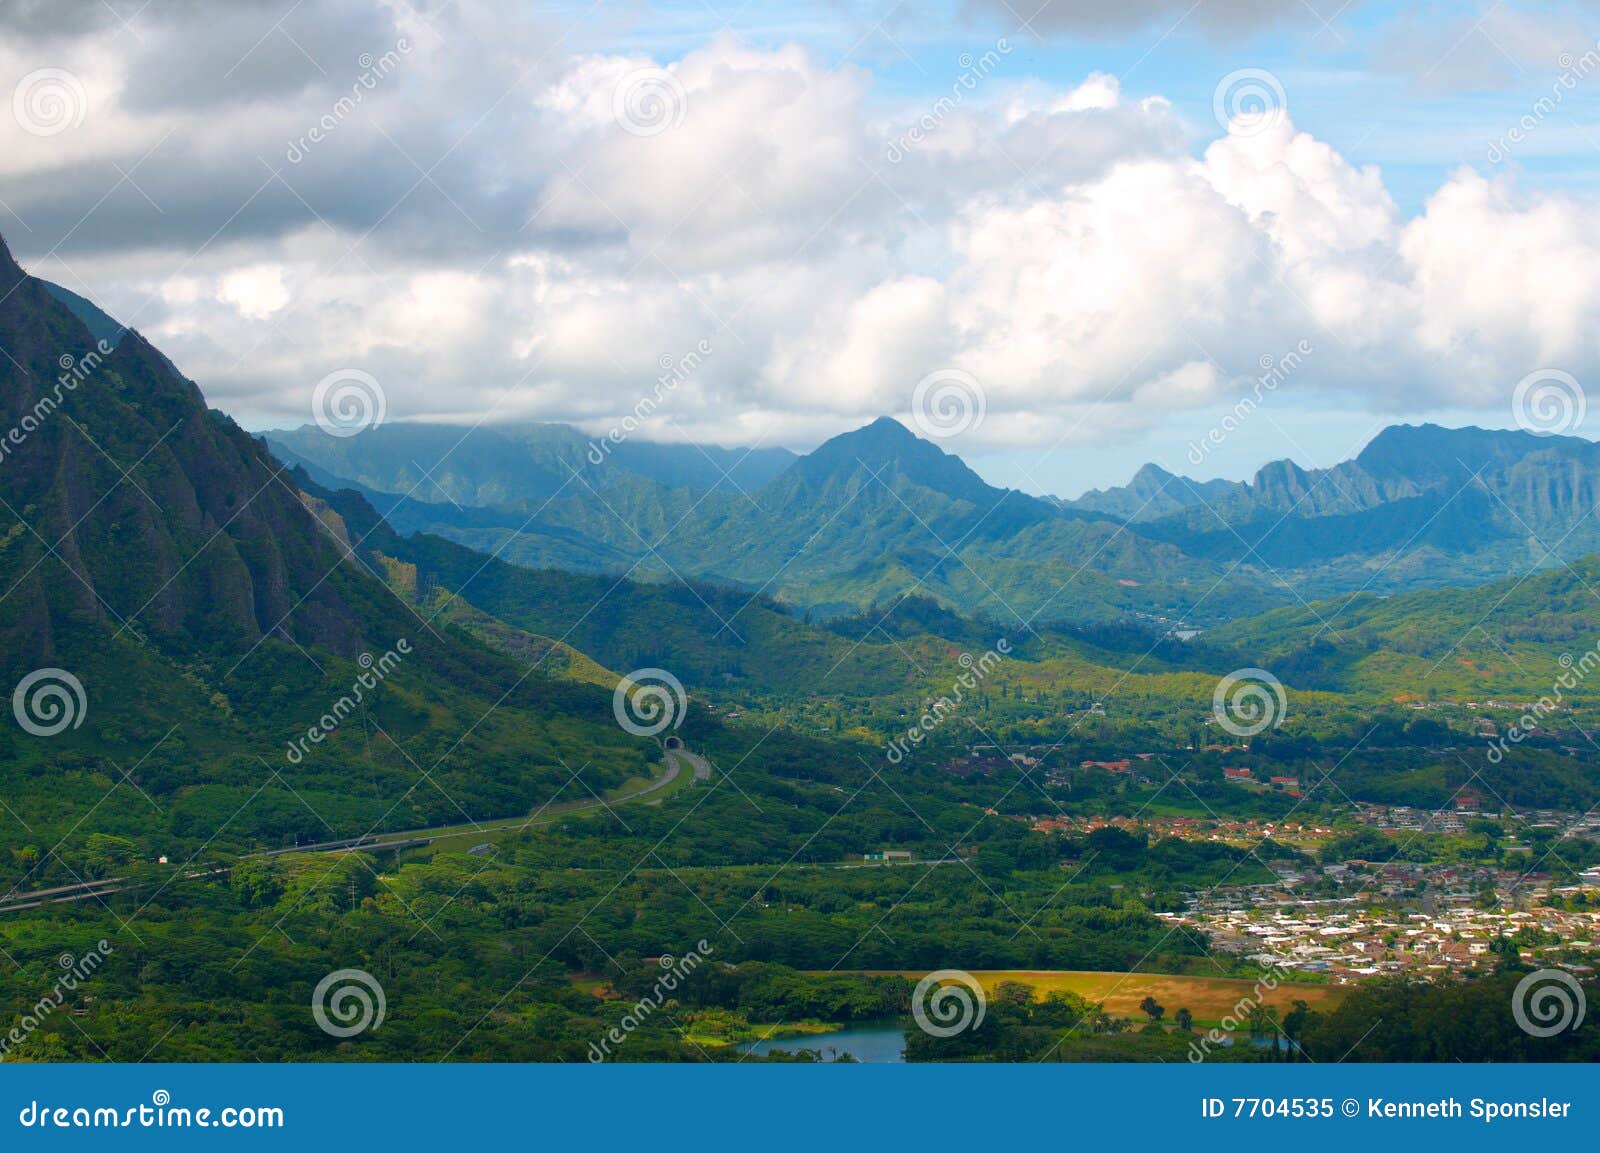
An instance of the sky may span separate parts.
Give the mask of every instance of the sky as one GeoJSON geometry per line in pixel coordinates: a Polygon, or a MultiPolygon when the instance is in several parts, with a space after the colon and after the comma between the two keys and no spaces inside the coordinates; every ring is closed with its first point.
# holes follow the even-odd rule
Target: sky
{"type": "Polygon", "coordinates": [[[1273,458],[1325,466],[1352,455],[1387,423],[1430,421],[1596,436],[1582,389],[1600,370],[1600,3],[1385,4],[1332,0],[956,0],[948,4],[820,3],[527,4],[498,0],[0,0],[0,202],[0,232],[28,270],[84,294],[152,340],[223,410],[254,430],[318,422],[559,420],[650,439],[799,449],[887,413],[964,457],[993,483],[1068,496],[1125,481],[1147,460],[1195,477],[1245,477],[1273,458]]]}

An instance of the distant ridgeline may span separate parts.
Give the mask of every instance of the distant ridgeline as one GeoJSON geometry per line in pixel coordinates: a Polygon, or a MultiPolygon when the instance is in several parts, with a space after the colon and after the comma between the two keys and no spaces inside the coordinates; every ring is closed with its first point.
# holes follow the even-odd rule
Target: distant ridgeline
{"type": "Polygon", "coordinates": [[[930,596],[964,612],[1029,621],[1140,620],[1159,629],[1211,625],[1314,597],[1492,582],[1600,551],[1600,524],[1589,514],[1600,500],[1600,445],[1578,438],[1465,428],[1391,426],[1353,460],[1322,471],[1276,461],[1247,482],[1193,481],[1148,464],[1125,487],[1093,492],[1075,500],[1041,499],[987,485],[958,459],[887,418],[833,439],[807,455],[624,442],[596,461],[583,434],[562,424],[473,428],[386,424],[352,437],[329,435],[314,425],[266,434],[274,452],[326,486],[361,490],[399,530],[431,532],[526,566],[700,580],[759,590],[818,615],[846,615],[907,592],[930,596]]]}

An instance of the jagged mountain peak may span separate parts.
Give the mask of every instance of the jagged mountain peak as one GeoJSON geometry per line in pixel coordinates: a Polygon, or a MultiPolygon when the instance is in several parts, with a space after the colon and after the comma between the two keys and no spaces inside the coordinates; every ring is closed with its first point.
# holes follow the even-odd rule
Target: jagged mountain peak
{"type": "Polygon", "coordinates": [[[802,458],[779,480],[792,483],[813,484],[851,477],[865,471],[887,481],[895,476],[955,499],[977,502],[998,500],[1002,493],[985,482],[959,458],[911,431],[904,424],[890,417],[881,417],[866,425],[833,437],[802,458]]]}
{"type": "Polygon", "coordinates": [[[85,621],[176,647],[248,648],[268,634],[354,653],[384,614],[371,612],[371,586],[347,571],[340,552],[316,526],[292,485],[282,482],[270,457],[228,417],[207,408],[199,389],[133,330],[103,355],[83,321],[41,281],[24,273],[0,246],[0,345],[0,424],[25,432],[7,443],[2,535],[13,542],[0,556],[0,586],[11,590],[0,608],[0,640],[12,658],[44,655],[85,621]]]}
{"type": "Polygon", "coordinates": [[[1428,422],[1420,425],[1393,425],[1380,432],[1356,458],[1356,463],[1375,475],[1402,475],[1414,478],[1434,477],[1442,472],[1476,471],[1489,464],[1514,462],[1534,452],[1554,452],[1563,456],[1594,453],[1596,444],[1578,436],[1541,435],[1519,429],[1486,429],[1474,426],[1448,428],[1428,422]]]}
{"type": "Polygon", "coordinates": [[[2,235],[0,237],[0,292],[8,292],[26,275],[11,253],[2,235]]]}

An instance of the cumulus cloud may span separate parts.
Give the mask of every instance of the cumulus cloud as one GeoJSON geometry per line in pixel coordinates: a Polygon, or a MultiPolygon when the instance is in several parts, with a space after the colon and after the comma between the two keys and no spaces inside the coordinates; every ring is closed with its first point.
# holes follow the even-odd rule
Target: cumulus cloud
{"type": "MultiPolygon", "coordinates": [[[[1303,0],[1212,0],[1198,5],[1191,0],[1128,0],[1112,4],[1099,0],[1026,0],[1019,4],[1012,0],[966,0],[965,7],[971,14],[1014,25],[1024,22],[1039,34],[1109,36],[1154,27],[1159,30],[1190,22],[1214,35],[1242,35],[1281,25],[1320,21],[1322,17],[1303,0]]],[[[1340,7],[1329,5],[1331,15],[1357,6],[1353,3],[1340,7]]]]}
{"type": "MultiPolygon", "coordinates": [[[[647,436],[804,445],[880,413],[903,414],[924,375],[956,367],[981,381],[989,411],[972,444],[1053,444],[1066,426],[1117,431],[1235,396],[1269,360],[1306,344],[1316,349],[1282,391],[1327,394],[1396,412],[1503,402],[1518,379],[1539,366],[1591,373],[1600,286],[1595,206],[1461,169],[1407,220],[1375,168],[1357,166],[1281,114],[1230,128],[1185,124],[1162,97],[1131,98],[1106,74],[1052,86],[1027,75],[1020,55],[996,50],[923,102],[876,95],[870,70],[829,64],[798,45],[759,50],[727,35],[669,59],[571,49],[561,27],[485,0],[432,7],[302,5],[290,15],[242,2],[237,27],[207,33],[209,60],[183,49],[199,8],[163,7],[125,31],[90,10],[10,9],[28,31],[0,46],[5,79],[49,65],[72,71],[87,103],[80,126],[45,136],[0,115],[1,227],[24,260],[145,331],[221,406],[256,426],[303,422],[316,381],[343,367],[371,372],[384,385],[391,419],[557,419],[604,427],[630,411],[668,364],[706,343],[712,350],[657,414],[647,436]]],[[[1267,4],[1222,6],[1242,24],[1268,17],[1267,4]]]]}

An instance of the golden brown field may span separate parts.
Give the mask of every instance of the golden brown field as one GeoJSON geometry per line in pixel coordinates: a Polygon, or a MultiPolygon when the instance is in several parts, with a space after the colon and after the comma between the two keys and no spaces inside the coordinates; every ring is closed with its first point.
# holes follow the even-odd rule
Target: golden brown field
{"type": "MultiPolygon", "coordinates": [[[[1196,976],[1086,971],[1016,971],[980,970],[971,972],[990,996],[1002,982],[1015,981],[1032,986],[1040,999],[1053,990],[1066,991],[1103,1004],[1106,1011],[1119,1016],[1141,1016],[1139,1005],[1145,996],[1153,996],[1165,1008],[1168,1021],[1178,1009],[1187,1007],[1198,1021],[1215,1021],[1232,1012],[1241,1000],[1254,998],[1256,981],[1196,976]]],[[[1281,982],[1272,990],[1263,989],[1262,1002],[1285,1012],[1294,999],[1305,1000],[1313,1009],[1335,1008],[1350,988],[1323,984],[1281,982]]],[[[918,971],[905,971],[898,974],[914,980],[926,975],[918,971]]]]}

